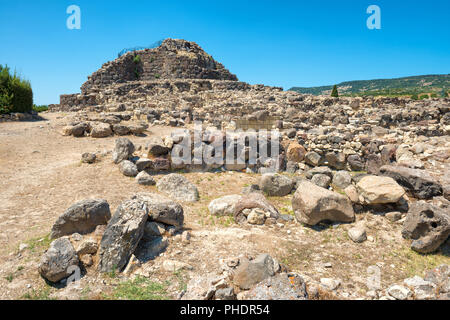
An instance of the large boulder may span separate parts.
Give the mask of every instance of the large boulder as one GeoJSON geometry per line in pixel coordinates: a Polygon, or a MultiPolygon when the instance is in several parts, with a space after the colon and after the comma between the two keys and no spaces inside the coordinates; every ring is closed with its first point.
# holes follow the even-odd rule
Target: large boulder
{"type": "Polygon", "coordinates": [[[68,277],[74,272],[73,267],[78,267],[79,263],[79,260],[76,252],[68,237],[65,237],[54,240],[50,245],[50,247],[41,258],[38,268],[40,275],[49,281],[54,283],[68,277]]]}
{"type": "Polygon", "coordinates": [[[76,203],[70,207],[57,219],[52,228],[50,236],[53,239],[68,235],[75,233],[85,234],[93,232],[98,225],[106,225],[111,217],[110,208],[106,200],[87,199],[76,203]]]}
{"type": "Polygon", "coordinates": [[[374,204],[379,204],[396,203],[402,198],[406,191],[393,179],[389,177],[375,176],[364,176],[357,184],[356,186],[360,196],[364,199],[364,202],[371,205],[374,204]]]}
{"type": "Polygon", "coordinates": [[[294,186],[294,182],[289,178],[283,175],[276,174],[272,173],[267,173],[262,175],[259,184],[260,190],[266,193],[270,196],[279,196],[281,197],[290,194],[294,186]]]}
{"type": "Polygon", "coordinates": [[[448,210],[442,209],[431,204],[422,201],[413,203],[410,207],[403,226],[402,236],[407,239],[412,239],[411,249],[421,253],[429,253],[437,250],[441,244],[446,241],[450,234],[450,214],[448,210]]]}
{"type": "Polygon", "coordinates": [[[256,284],[267,278],[272,276],[275,274],[276,266],[274,260],[267,254],[260,254],[253,260],[241,259],[240,264],[235,271],[233,276],[233,280],[234,284],[244,290],[248,290],[256,284]]]}
{"type": "Polygon", "coordinates": [[[135,147],[133,143],[127,138],[121,137],[122,138],[118,138],[115,142],[115,148],[113,152],[113,162],[117,164],[124,160],[128,160],[132,155],[135,151],[135,147]]]}
{"type": "Polygon", "coordinates": [[[385,176],[389,176],[395,180],[402,186],[409,191],[416,197],[420,199],[428,199],[437,196],[442,195],[443,192],[442,187],[437,180],[432,177],[427,171],[418,169],[414,169],[400,166],[395,166],[387,165],[380,168],[380,174],[385,176]]]}
{"type": "Polygon", "coordinates": [[[281,273],[266,279],[259,283],[253,288],[243,294],[242,298],[246,300],[307,300],[308,298],[305,281],[299,275],[289,275],[285,273],[281,273]]]}
{"type": "Polygon", "coordinates": [[[194,202],[199,200],[199,195],[197,187],[182,175],[173,173],[165,176],[158,181],[156,185],[158,190],[167,194],[172,198],[179,201],[194,202]]]}
{"type": "Polygon", "coordinates": [[[211,215],[222,216],[233,215],[235,210],[236,204],[241,200],[242,196],[240,195],[228,195],[223,197],[212,200],[208,206],[208,209],[211,215]]]}
{"type": "Polygon", "coordinates": [[[149,221],[153,221],[162,223],[180,228],[183,226],[184,218],[184,211],[182,206],[172,200],[158,194],[152,193],[139,193],[132,198],[144,203],[147,208],[149,217],[149,221]]]}
{"type": "Polygon", "coordinates": [[[99,271],[104,272],[109,272],[123,269],[126,265],[130,257],[134,252],[144,233],[144,228],[148,218],[148,210],[145,203],[135,199],[124,201],[118,208],[109,222],[104,233],[100,244],[99,257],[99,271]]]}
{"type": "Polygon", "coordinates": [[[292,200],[292,206],[297,220],[308,225],[315,225],[321,221],[326,220],[341,222],[354,222],[355,216],[351,202],[347,197],[320,187],[306,180],[302,180],[297,183],[297,189],[292,200]]]}
{"type": "Polygon", "coordinates": [[[333,186],[343,190],[349,186],[352,182],[352,178],[350,174],[346,171],[337,171],[333,176],[332,182],[333,186]]]}

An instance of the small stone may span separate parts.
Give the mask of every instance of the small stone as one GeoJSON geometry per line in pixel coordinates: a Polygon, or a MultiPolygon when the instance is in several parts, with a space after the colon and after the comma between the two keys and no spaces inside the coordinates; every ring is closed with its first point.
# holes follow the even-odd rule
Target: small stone
{"type": "Polygon", "coordinates": [[[412,296],[412,292],[407,288],[399,285],[393,285],[387,289],[387,293],[392,297],[398,300],[406,300],[412,296]]]}

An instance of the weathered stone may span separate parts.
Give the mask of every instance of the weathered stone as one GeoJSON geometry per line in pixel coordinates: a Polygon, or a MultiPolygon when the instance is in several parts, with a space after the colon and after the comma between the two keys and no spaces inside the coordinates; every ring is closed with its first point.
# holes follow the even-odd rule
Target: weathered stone
{"type": "Polygon", "coordinates": [[[408,288],[401,286],[397,285],[393,285],[387,289],[387,292],[389,295],[397,300],[406,300],[412,297],[412,293],[408,288]]]}
{"type": "Polygon", "coordinates": [[[135,250],[144,233],[145,224],[148,218],[148,210],[146,204],[141,201],[135,199],[123,202],[118,208],[109,222],[101,240],[99,254],[99,271],[104,272],[109,272],[123,269],[126,265],[128,260],[135,250]]]}
{"type": "Polygon", "coordinates": [[[288,161],[296,162],[296,163],[300,162],[304,160],[306,154],[306,150],[303,146],[296,142],[291,142],[288,147],[287,149],[286,156],[288,161]]]}
{"type": "Polygon", "coordinates": [[[304,180],[299,183],[292,200],[292,206],[297,220],[308,225],[314,225],[324,220],[328,220],[340,222],[354,222],[355,216],[350,200],[346,197],[339,194],[317,186],[310,182],[305,180],[304,180]]]}
{"type": "Polygon", "coordinates": [[[53,239],[68,235],[75,233],[79,233],[84,234],[93,232],[98,225],[106,225],[111,217],[110,208],[106,200],[100,200],[88,199],[75,203],[70,207],[57,219],[52,228],[50,236],[53,239]]]}
{"type": "Polygon", "coordinates": [[[306,289],[306,285],[303,279],[297,275],[289,275],[285,273],[281,273],[262,281],[249,291],[244,293],[243,298],[246,300],[308,300],[308,295],[306,289]]]}
{"type": "Polygon", "coordinates": [[[389,177],[371,176],[365,176],[358,182],[356,186],[359,193],[367,204],[378,204],[395,203],[399,201],[401,197],[405,194],[405,190],[393,179],[389,177]]]}
{"type": "Polygon", "coordinates": [[[240,195],[229,195],[213,200],[212,200],[208,206],[208,211],[209,209],[210,214],[214,215],[219,216],[233,215],[235,210],[236,204],[241,200],[242,196],[240,195]]]}
{"type": "Polygon", "coordinates": [[[294,186],[294,182],[289,178],[283,175],[275,174],[271,173],[263,174],[259,182],[259,186],[262,191],[266,193],[270,196],[279,196],[281,197],[289,194],[292,190],[294,186]]]}
{"type": "Polygon", "coordinates": [[[93,163],[96,161],[96,155],[93,153],[83,153],[82,156],[82,160],[80,160],[84,163],[92,164],[93,163]]]}
{"type": "Polygon", "coordinates": [[[121,137],[123,138],[118,138],[115,142],[115,148],[113,152],[113,162],[117,164],[124,160],[128,160],[131,157],[135,150],[135,147],[133,143],[127,138],[121,137]]]}
{"type": "Polygon", "coordinates": [[[337,171],[333,176],[332,184],[336,187],[342,190],[343,190],[348,187],[352,183],[352,179],[350,175],[347,171],[337,171]]]}
{"type": "Polygon", "coordinates": [[[91,132],[91,137],[96,138],[102,138],[110,136],[112,133],[111,127],[109,124],[100,122],[92,125],[91,132]]]}
{"type": "Polygon", "coordinates": [[[313,166],[320,166],[323,161],[322,157],[317,153],[313,151],[312,151],[305,153],[305,162],[310,165],[313,166]]]}
{"type": "Polygon", "coordinates": [[[240,265],[235,271],[233,277],[233,281],[236,285],[242,289],[247,290],[256,284],[267,278],[272,276],[275,274],[274,267],[274,262],[272,258],[267,254],[261,254],[253,260],[242,259],[240,265]]]}
{"type": "Polygon", "coordinates": [[[79,264],[79,259],[70,241],[66,236],[53,241],[50,245],[50,247],[41,258],[38,268],[40,275],[49,281],[55,283],[71,275],[79,264]]]}
{"type": "Polygon", "coordinates": [[[348,234],[350,238],[353,242],[360,243],[365,241],[366,240],[367,240],[366,230],[363,224],[359,224],[354,227],[353,227],[348,230],[348,234]]]}
{"type": "Polygon", "coordinates": [[[328,175],[322,174],[316,174],[312,177],[311,182],[318,186],[326,189],[330,186],[331,180],[331,179],[328,175]]]}
{"type": "Polygon", "coordinates": [[[156,182],[151,175],[144,171],[141,171],[135,178],[138,184],[147,186],[151,186],[156,184],[156,182]]]}
{"type": "Polygon", "coordinates": [[[364,162],[363,161],[360,157],[359,155],[353,154],[355,155],[350,155],[347,157],[347,161],[350,167],[353,171],[360,171],[364,170],[365,166],[364,162]]]}
{"type": "Polygon", "coordinates": [[[400,166],[384,166],[380,168],[380,172],[382,175],[391,177],[407,190],[411,192],[414,196],[420,199],[428,199],[436,196],[443,195],[442,187],[426,170],[413,169],[400,166]]]}
{"type": "Polygon", "coordinates": [[[77,252],[78,255],[95,254],[97,253],[98,247],[97,241],[93,239],[89,238],[84,240],[83,240],[77,248],[76,252],[77,252]]]}
{"type": "Polygon", "coordinates": [[[119,163],[119,169],[122,174],[129,177],[135,177],[137,176],[139,172],[136,165],[132,162],[128,160],[124,160],[119,163]]]}
{"type": "Polygon", "coordinates": [[[236,221],[241,222],[242,220],[243,212],[245,209],[249,209],[258,208],[270,214],[270,218],[278,219],[280,215],[277,209],[270,203],[266,199],[263,194],[254,192],[247,195],[243,196],[240,200],[235,206],[234,217],[236,221]]]}
{"type": "Polygon", "coordinates": [[[130,130],[127,126],[119,124],[114,124],[113,127],[113,132],[117,135],[122,136],[130,134],[130,130]]]}
{"type": "Polygon", "coordinates": [[[340,170],[344,169],[345,168],[346,160],[344,153],[340,152],[330,152],[326,153],[325,157],[327,161],[329,166],[335,169],[340,170]]]}
{"type": "Polygon", "coordinates": [[[441,209],[433,205],[423,202],[416,202],[411,205],[403,226],[402,236],[407,239],[412,239],[411,249],[421,253],[428,253],[436,251],[442,243],[446,241],[450,234],[450,216],[448,210],[441,209]]]}
{"type": "Polygon", "coordinates": [[[184,211],[182,206],[172,200],[158,194],[154,193],[140,193],[136,195],[131,199],[136,199],[145,204],[148,211],[150,221],[154,221],[159,222],[179,228],[183,227],[184,219],[184,211]]]}
{"type": "Polygon", "coordinates": [[[251,210],[247,217],[247,222],[250,224],[258,225],[262,225],[264,224],[266,219],[266,215],[264,211],[258,208],[252,208],[254,209],[249,209],[251,210]]]}

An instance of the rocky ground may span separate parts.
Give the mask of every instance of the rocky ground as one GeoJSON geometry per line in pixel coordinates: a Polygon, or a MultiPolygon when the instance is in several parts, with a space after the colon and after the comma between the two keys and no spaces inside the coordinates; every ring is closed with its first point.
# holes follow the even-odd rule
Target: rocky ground
{"type": "MultiPolygon", "coordinates": [[[[333,183],[337,170],[313,169],[321,166],[299,160],[300,168],[277,176],[276,190],[272,188],[274,178],[250,171],[190,172],[184,170],[173,176],[164,171],[152,173],[141,184],[136,181],[133,162],[117,161],[116,136],[105,135],[101,140],[90,136],[80,138],[62,135],[75,113],[42,113],[43,121],[0,123],[0,166],[0,271],[1,299],[193,299],[266,298],[271,295],[279,298],[340,299],[446,299],[449,294],[449,269],[443,265],[450,265],[448,233],[446,239],[424,239],[428,243],[440,243],[430,254],[418,253],[429,249],[407,239],[408,222],[414,234],[414,224],[406,218],[420,197],[398,189],[396,183],[388,180],[389,193],[385,194],[370,189],[374,184],[366,175],[349,182],[356,190],[340,190],[333,183]],[[126,229],[93,226],[86,234],[70,233],[55,242],[50,238],[68,226],[58,218],[71,206],[86,199],[104,199],[100,217],[107,220],[118,211],[129,220],[116,224],[131,226],[126,229]],[[316,222],[303,208],[308,207],[308,200],[325,191],[332,189],[341,217],[333,222],[316,222]],[[83,266],[81,281],[65,286],[65,276],[46,267],[42,260],[55,252],[63,252],[83,266]],[[132,225],[140,234],[132,233],[127,246],[138,246],[130,261],[111,261],[109,249],[118,245],[132,225]],[[153,202],[176,213],[174,219],[152,216],[153,222],[145,221],[149,208],[155,212],[153,202]],[[211,205],[213,200],[230,195],[237,195],[227,201],[232,205],[211,205]],[[149,193],[164,197],[164,201],[133,197],[149,193]],[[183,186],[183,197],[169,192],[170,185],[183,186]],[[371,282],[378,273],[381,286],[374,289],[371,282]],[[119,273],[109,264],[124,264],[125,270],[119,273]],[[253,185],[259,185],[263,192],[251,192],[253,185]],[[260,204],[256,208],[248,205],[252,200],[260,204]],[[288,191],[280,187],[292,183],[288,191]],[[303,193],[294,194],[295,189],[302,189],[303,193]],[[411,208],[404,208],[403,198],[411,208]],[[311,197],[301,197],[311,191],[311,197]],[[104,210],[109,205],[110,216],[104,210]]],[[[424,140],[421,152],[406,151],[398,155],[408,164],[426,169],[443,185],[448,172],[448,135],[424,140]]],[[[170,135],[174,127],[154,125],[126,137],[135,145],[135,154],[146,153],[149,139],[170,135]]],[[[448,215],[448,201],[442,196],[433,197],[423,196],[436,206],[431,210],[438,216],[448,215]]],[[[321,148],[320,144],[311,142],[310,148],[321,148]]],[[[427,185],[425,193],[433,193],[433,188],[427,185]]],[[[351,178],[362,173],[350,170],[351,178]]],[[[384,186],[387,182],[376,180],[384,186]]]]}

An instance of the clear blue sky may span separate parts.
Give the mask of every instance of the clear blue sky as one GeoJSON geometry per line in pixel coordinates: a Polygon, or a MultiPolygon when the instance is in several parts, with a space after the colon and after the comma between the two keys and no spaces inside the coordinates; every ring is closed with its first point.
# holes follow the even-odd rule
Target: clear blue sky
{"type": "Polygon", "coordinates": [[[119,51],[124,48],[147,45],[164,38],[181,38],[196,42],[243,81],[284,87],[325,85],[350,80],[385,78],[425,74],[441,74],[450,72],[450,0],[408,1],[397,0],[339,1],[261,1],[230,0],[186,1],[171,1],[54,0],[0,0],[0,64],[7,64],[32,82],[36,104],[58,103],[60,94],[78,92],[82,83],[105,62],[116,58],[119,51]],[[382,30],[369,30],[366,26],[367,6],[377,4],[381,8],[382,30]],[[81,30],[68,30],[66,8],[73,3],[81,8],[81,30]]]}

